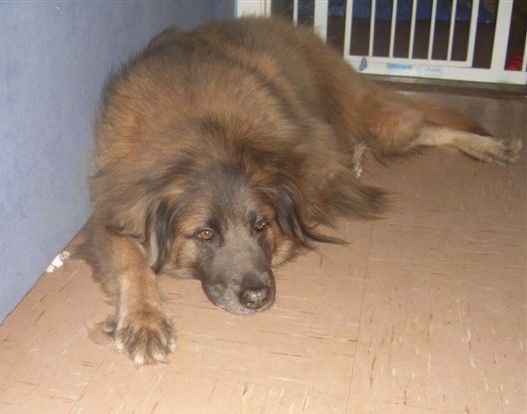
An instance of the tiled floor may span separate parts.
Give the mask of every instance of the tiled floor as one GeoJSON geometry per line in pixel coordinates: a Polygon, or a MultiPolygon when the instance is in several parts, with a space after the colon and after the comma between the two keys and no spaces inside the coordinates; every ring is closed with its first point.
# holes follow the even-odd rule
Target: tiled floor
{"type": "MultiPolygon", "coordinates": [[[[111,312],[84,262],[72,259],[54,273],[46,273],[0,328],[0,414],[40,413],[266,413],[429,414],[433,413],[526,414],[526,322],[527,168],[525,150],[519,162],[511,166],[485,165],[447,151],[431,150],[417,156],[394,161],[386,168],[368,159],[364,179],[392,192],[392,209],[387,219],[371,222],[342,222],[337,232],[351,243],[345,247],[324,245],[277,271],[278,297],[273,309],[253,316],[234,316],[210,305],[197,281],[161,278],[167,304],[178,331],[178,347],[169,364],[139,368],[117,352],[91,329],[111,312]]],[[[527,115],[526,101],[454,96],[438,96],[477,118],[500,136],[525,135],[527,115]]]]}

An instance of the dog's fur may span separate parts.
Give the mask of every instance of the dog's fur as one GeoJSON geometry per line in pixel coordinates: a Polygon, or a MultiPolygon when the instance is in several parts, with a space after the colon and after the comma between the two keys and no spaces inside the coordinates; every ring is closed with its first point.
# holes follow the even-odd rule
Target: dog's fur
{"type": "Polygon", "coordinates": [[[117,312],[106,325],[118,348],[140,364],[164,361],[174,346],[172,326],[163,310],[156,284],[156,274],[162,273],[199,278],[208,297],[215,304],[234,313],[247,313],[268,308],[274,301],[273,268],[290,259],[311,241],[340,242],[315,230],[317,224],[332,225],[337,217],[376,217],[383,211],[383,191],[361,184],[357,179],[362,153],[367,148],[379,158],[406,153],[422,145],[452,145],[476,159],[512,163],[519,149],[519,141],[504,143],[491,137],[484,129],[463,116],[430,103],[420,102],[385,90],[358,75],[333,51],[308,30],[268,19],[245,19],[208,25],[187,34],[171,28],[154,38],[146,49],[109,81],[96,130],[96,160],[99,170],[92,183],[94,213],[87,227],[87,253],[97,279],[116,304],[117,312]]]}

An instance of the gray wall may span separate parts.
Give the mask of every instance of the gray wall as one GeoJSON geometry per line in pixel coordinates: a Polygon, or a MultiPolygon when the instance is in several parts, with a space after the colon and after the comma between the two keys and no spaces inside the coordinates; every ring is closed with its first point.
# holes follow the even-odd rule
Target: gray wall
{"type": "Polygon", "coordinates": [[[233,16],[233,1],[154,1],[132,2],[112,1],[0,2],[0,323],[32,286],[53,258],[79,230],[89,216],[88,177],[93,171],[91,159],[91,126],[101,89],[109,71],[116,68],[133,52],[144,46],[152,35],[169,25],[176,24],[182,28],[189,28],[207,20],[233,16]]]}

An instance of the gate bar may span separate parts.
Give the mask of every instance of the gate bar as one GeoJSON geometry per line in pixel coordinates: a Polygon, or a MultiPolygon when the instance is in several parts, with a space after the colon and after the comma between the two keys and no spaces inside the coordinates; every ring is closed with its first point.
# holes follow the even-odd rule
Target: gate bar
{"type": "Polygon", "coordinates": [[[527,69],[527,33],[526,31],[526,36],[524,42],[524,48],[523,59],[521,69],[522,71],[526,71],[527,69]]]}
{"type": "MultiPolygon", "coordinates": [[[[470,20],[470,24],[468,46],[467,55],[465,61],[469,62],[472,67],[474,58],[475,40],[479,14],[480,0],[472,0],[472,7],[470,20]]],[[[499,2],[502,3],[507,3],[505,2],[499,2]]],[[[512,4],[512,0],[510,3],[512,4]]]]}
{"type": "Polygon", "coordinates": [[[314,2],[314,27],[315,31],[322,39],[326,40],[327,38],[328,11],[328,0],[318,0],[314,2]]]}
{"type": "Polygon", "coordinates": [[[412,59],[413,57],[413,52],[415,36],[416,13],[417,2],[418,1],[412,1],[412,12],[411,21],[410,36],[409,43],[408,58],[412,59]]]}
{"type": "Polygon", "coordinates": [[[371,6],[370,19],[370,29],[369,50],[369,56],[373,56],[374,39],[376,10],[376,0],[372,0],[371,6]]]}
{"type": "Polygon", "coordinates": [[[492,49],[491,70],[500,71],[504,70],[506,58],[507,47],[511,22],[510,20],[513,10],[513,1],[501,1],[499,4],[496,21],[494,41],[492,49]]]}
{"type": "Polygon", "coordinates": [[[350,56],[351,52],[350,48],[351,44],[352,20],[353,0],[347,0],[346,3],[345,29],[344,32],[344,45],[343,56],[345,57],[350,56]]]}
{"type": "Polygon", "coordinates": [[[429,61],[430,60],[432,59],[433,46],[434,42],[435,32],[436,14],[437,8],[437,0],[433,0],[432,5],[432,10],[430,24],[429,38],[428,53],[427,57],[429,61]]]}
{"type": "Polygon", "coordinates": [[[394,50],[395,32],[396,26],[397,12],[398,0],[394,0],[393,2],[392,11],[391,21],[390,38],[389,53],[389,57],[393,57],[394,50]]]}
{"type": "Polygon", "coordinates": [[[447,58],[448,62],[452,60],[452,54],[454,35],[454,30],[456,21],[457,5],[457,0],[453,0],[452,2],[451,9],[451,14],[450,18],[451,18],[449,30],[448,45],[447,58]]]}

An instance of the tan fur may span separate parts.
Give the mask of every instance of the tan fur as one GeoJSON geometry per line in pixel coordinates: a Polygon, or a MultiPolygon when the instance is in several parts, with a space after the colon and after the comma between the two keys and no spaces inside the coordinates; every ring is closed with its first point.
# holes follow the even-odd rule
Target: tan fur
{"type": "Polygon", "coordinates": [[[276,266],[288,260],[311,240],[338,241],[314,232],[316,224],[332,225],[338,216],[377,217],[383,210],[382,192],[357,181],[363,151],[368,148],[379,157],[402,154],[419,145],[451,145],[479,159],[509,162],[515,160],[520,142],[504,143],[489,137],[485,130],[464,116],[430,103],[424,103],[387,91],[362,77],[307,29],[295,28],[284,22],[261,19],[246,19],[237,21],[210,24],[188,34],[171,29],[157,36],[149,46],[108,83],[96,130],[96,159],[99,171],[92,184],[94,212],[88,227],[87,253],[94,268],[96,278],[116,303],[117,313],[107,322],[117,347],[139,363],[163,362],[174,347],[172,327],[162,308],[154,270],[191,277],[199,251],[194,238],[195,231],[211,212],[214,200],[209,197],[221,185],[211,176],[210,191],[203,191],[171,235],[171,227],[180,213],[172,207],[184,200],[210,166],[230,165],[241,171],[249,184],[237,208],[258,208],[272,219],[261,243],[272,248],[272,265],[276,266]],[[285,218],[277,211],[281,205],[291,215],[285,218]]]}

